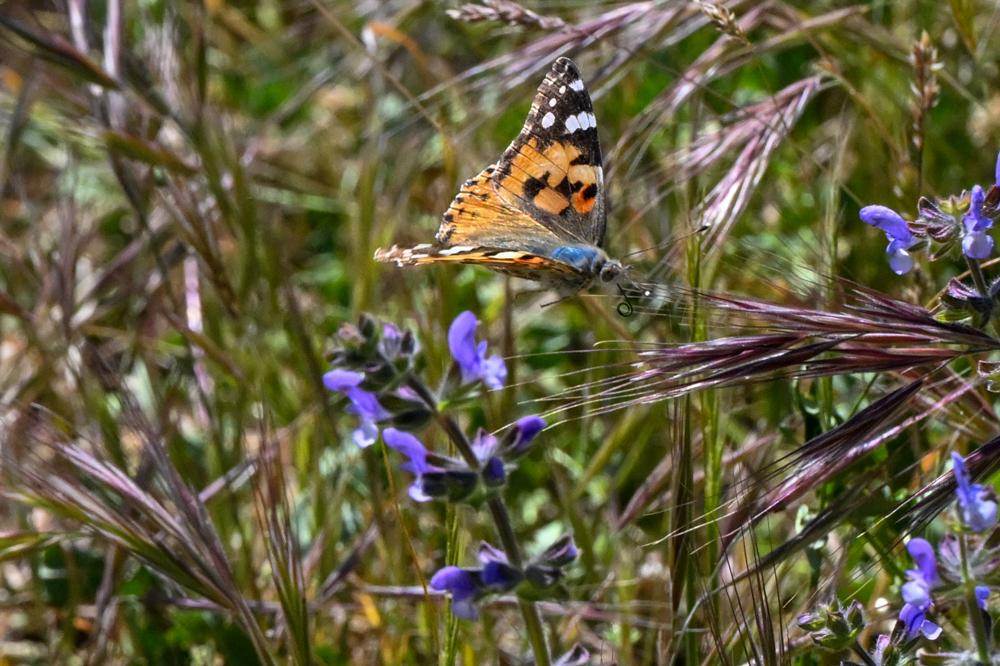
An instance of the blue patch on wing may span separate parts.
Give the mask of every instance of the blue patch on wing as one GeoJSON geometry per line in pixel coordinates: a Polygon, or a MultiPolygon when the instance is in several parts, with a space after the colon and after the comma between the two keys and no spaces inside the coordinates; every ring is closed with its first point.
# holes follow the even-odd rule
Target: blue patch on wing
{"type": "Polygon", "coordinates": [[[571,246],[560,246],[554,249],[550,254],[551,258],[562,262],[572,266],[577,269],[583,271],[587,271],[592,268],[600,252],[596,247],[591,247],[576,245],[571,246]]]}

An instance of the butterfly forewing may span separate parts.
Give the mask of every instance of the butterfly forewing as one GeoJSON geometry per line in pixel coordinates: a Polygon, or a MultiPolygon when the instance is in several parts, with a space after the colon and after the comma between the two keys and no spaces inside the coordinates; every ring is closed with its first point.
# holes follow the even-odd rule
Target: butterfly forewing
{"type": "Polygon", "coordinates": [[[511,205],[521,209],[566,242],[603,246],[606,220],[601,153],[592,102],[576,66],[568,58],[558,58],[539,88],[521,132],[504,153],[492,175],[499,197],[511,205]]]}
{"type": "Polygon", "coordinates": [[[466,181],[443,216],[436,238],[441,247],[463,246],[516,249],[535,248],[539,250],[562,242],[559,237],[525,213],[510,205],[498,196],[492,178],[495,168],[492,164],[475,177],[466,181]]]}

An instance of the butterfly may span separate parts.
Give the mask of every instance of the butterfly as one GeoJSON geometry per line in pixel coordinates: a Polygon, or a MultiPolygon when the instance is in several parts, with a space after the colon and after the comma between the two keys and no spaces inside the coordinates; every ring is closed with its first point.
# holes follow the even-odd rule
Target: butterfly
{"type": "Polygon", "coordinates": [[[566,57],[557,58],[539,87],[521,132],[495,163],[464,183],[444,215],[436,236],[436,243],[376,250],[374,260],[394,263],[401,267],[447,262],[478,265],[513,276],[537,281],[567,297],[598,282],[614,284],[627,268],[603,251],[606,231],[606,202],[601,152],[592,103],[576,65],[566,57]]]}

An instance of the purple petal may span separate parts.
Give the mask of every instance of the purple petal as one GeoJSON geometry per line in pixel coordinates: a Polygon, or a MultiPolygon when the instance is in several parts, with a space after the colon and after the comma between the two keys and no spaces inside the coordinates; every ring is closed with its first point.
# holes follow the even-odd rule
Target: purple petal
{"type": "Polygon", "coordinates": [[[482,472],[486,482],[492,486],[496,486],[502,484],[506,477],[506,470],[503,461],[498,457],[493,456],[487,460],[482,472]]]}
{"type": "Polygon", "coordinates": [[[927,609],[931,603],[930,591],[929,587],[925,581],[921,579],[919,580],[912,580],[906,583],[901,586],[901,596],[906,603],[921,609],[927,609]]]}
{"type": "Polygon", "coordinates": [[[516,586],[520,581],[522,577],[520,572],[508,564],[500,562],[489,562],[484,565],[482,576],[483,583],[489,587],[504,589],[510,589],[516,586]]]}
{"type": "Polygon", "coordinates": [[[478,321],[471,311],[465,311],[458,315],[449,327],[448,338],[449,348],[452,356],[462,371],[463,379],[468,375],[477,375],[479,371],[480,358],[477,349],[474,336],[478,321]]]}
{"type": "Polygon", "coordinates": [[[935,640],[942,634],[942,628],[934,622],[924,619],[921,623],[919,629],[920,633],[929,640],[935,640]]]}
{"type": "Polygon", "coordinates": [[[361,423],[352,433],[352,441],[360,448],[366,448],[374,444],[378,436],[378,426],[374,421],[365,419],[361,423]]]}
{"type": "Polygon", "coordinates": [[[978,604],[981,609],[986,610],[987,606],[987,602],[990,592],[990,587],[983,585],[978,585],[975,589],[975,593],[978,604]]]}
{"type": "Polygon", "coordinates": [[[521,418],[516,421],[515,426],[517,433],[514,443],[514,448],[519,448],[527,445],[543,430],[546,424],[544,420],[540,417],[535,415],[530,415],[521,418]]]}
{"type": "Polygon", "coordinates": [[[459,618],[467,620],[476,620],[480,617],[474,598],[462,599],[461,600],[453,598],[451,608],[454,615],[459,618]]]}
{"type": "Polygon", "coordinates": [[[963,253],[968,257],[974,259],[983,260],[987,259],[991,256],[994,245],[994,239],[983,231],[974,230],[965,234],[962,241],[963,253]]]}
{"type": "Polygon", "coordinates": [[[409,471],[419,475],[427,471],[430,467],[427,463],[427,450],[421,442],[409,433],[392,428],[387,428],[383,433],[383,438],[387,445],[408,457],[410,461],[409,471]]]}
{"type": "Polygon", "coordinates": [[[323,374],[323,381],[324,385],[329,391],[344,392],[351,388],[359,386],[364,381],[364,375],[361,373],[340,369],[335,369],[323,374]]]}
{"type": "Polygon", "coordinates": [[[501,550],[484,541],[481,541],[477,554],[479,561],[484,565],[490,562],[496,562],[509,563],[506,554],[501,550]]]}
{"type": "Polygon", "coordinates": [[[977,532],[983,531],[992,527],[996,524],[998,516],[998,507],[990,492],[980,484],[972,484],[963,457],[956,452],[952,452],[953,470],[957,485],[956,494],[958,499],[961,519],[966,526],[977,532]]]}
{"type": "Polygon", "coordinates": [[[483,362],[482,373],[482,379],[487,387],[494,390],[502,388],[507,377],[507,371],[505,363],[502,357],[498,355],[494,355],[483,362]]]}
{"type": "Polygon", "coordinates": [[[913,239],[913,235],[903,218],[895,211],[887,207],[879,205],[870,205],[862,208],[859,215],[862,221],[878,228],[885,232],[890,239],[910,243],[913,239]]]}
{"type": "Polygon", "coordinates": [[[352,403],[351,411],[359,416],[363,420],[367,419],[372,420],[381,420],[387,418],[388,414],[378,401],[377,397],[373,394],[360,388],[354,387],[346,389],[346,395],[352,403]]]}
{"type": "Polygon", "coordinates": [[[985,201],[985,193],[982,187],[978,184],[973,186],[970,197],[970,204],[969,213],[975,217],[978,218],[982,217],[982,212],[985,201]]]}
{"type": "Polygon", "coordinates": [[[471,446],[477,459],[481,462],[485,461],[492,457],[496,450],[497,446],[497,438],[484,430],[480,430],[474,439],[471,446]]]}
{"type": "Polygon", "coordinates": [[[907,549],[909,553],[918,566],[919,571],[912,571],[918,574],[928,586],[932,586],[937,580],[935,555],[933,548],[929,542],[922,538],[912,538],[907,545],[907,549]]]}
{"type": "Polygon", "coordinates": [[[408,488],[408,494],[413,501],[420,503],[428,502],[434,499],[424,491],[424,490],[422,477],[418,476],[408,488]]]}
{"type": "Polygon", "coordinates": [[[435,573],[430,580],[430,587],[435,590],[450,592],[455,601],[471,597],[476,594],[480,586],[477,576],[470,571],[454,566],[446,566],[435,573]]]}
{"type": "Polygon", "coordinates": [[[997,186],[1000,186],[1000,153],[998,153],[996,162],[995,171],[995,181],[994,181],[997,186]]]}
{"type": "Polygon", "coordinates": [[[894,251],[889,252],[889,264],[894,273],[898,275],[903,275],[911,271],[914,266],[914,261],[910,254],[904,249],[899,249],[894,251]]]}

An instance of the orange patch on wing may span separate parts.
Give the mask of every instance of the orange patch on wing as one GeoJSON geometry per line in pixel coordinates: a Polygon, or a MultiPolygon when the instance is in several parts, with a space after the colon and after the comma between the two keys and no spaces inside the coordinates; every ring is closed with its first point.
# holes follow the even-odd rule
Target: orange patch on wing
{"type": "Polygon", "coordinates": [[[573,194],[571,202],[575,210],[582,214],[589,214],[594,207],[596,201],[596,197],[586,197],[584,194],[585,190],[581,190],[573,194]]]}
{"type": "Polygon", "coordinates": [[[580,151],[573,144],[554,142],[541,151],[537,147],[537,140],[532,138],[519,147],[518,153],[511,162],[513,168],[510,174],[503,179],[502,186],[507,187],[513,191],[518,189],[510,187],[508,183],[523,183],[530,178],[543,179],[545,183],[551,187],[555,187],[560,184],[571,169],[570,163],[580,155],[580,151]]]}
{"type": "Polygon", "coordinates": [[[538,192],[535,196],[532,201],[538,208],[548,213],[556,215],[560,214],[569,206],[570,202],[556,190],[549,188],[545,188],[538,192]]]}

